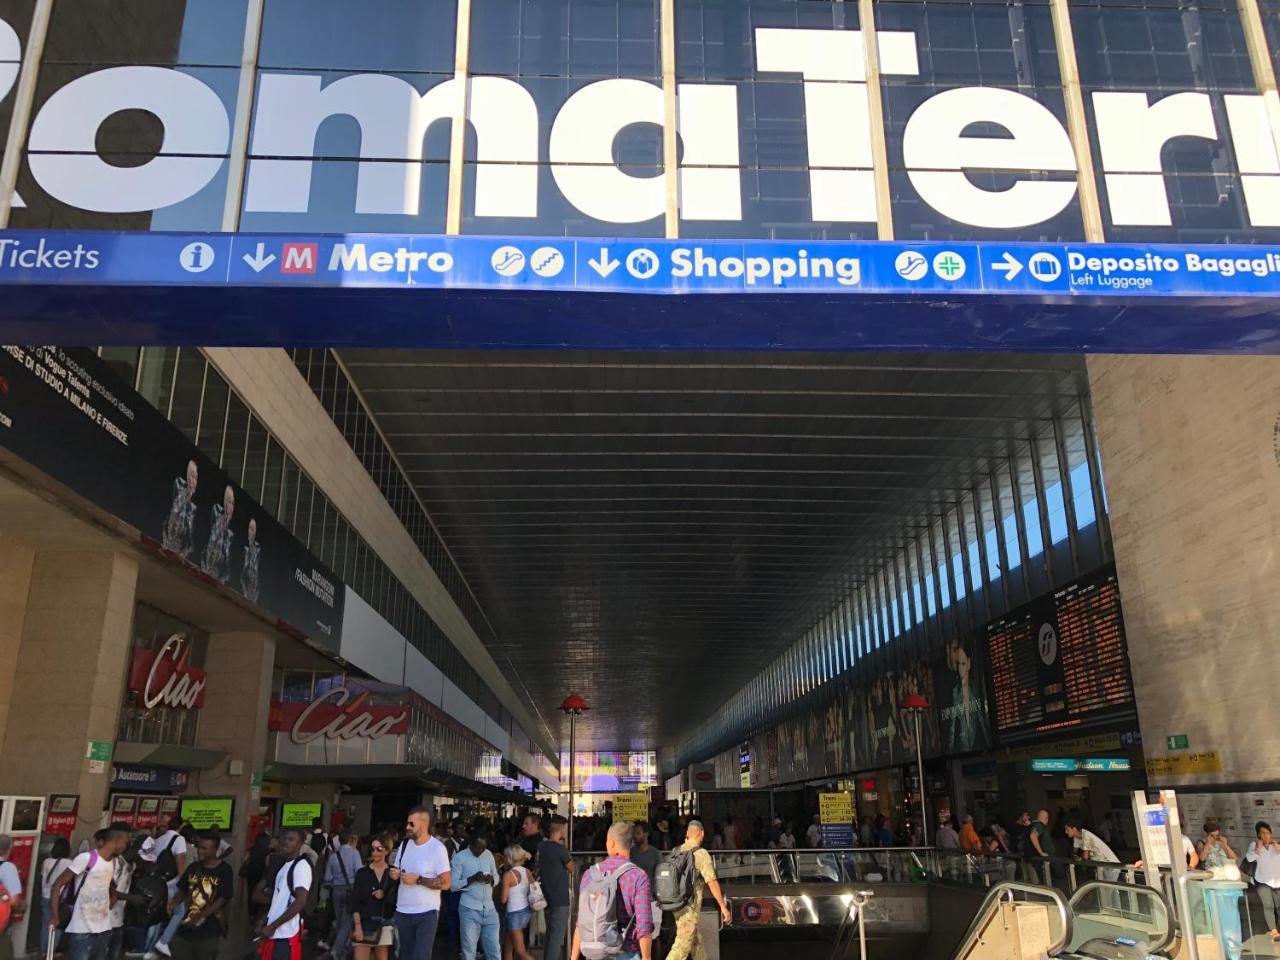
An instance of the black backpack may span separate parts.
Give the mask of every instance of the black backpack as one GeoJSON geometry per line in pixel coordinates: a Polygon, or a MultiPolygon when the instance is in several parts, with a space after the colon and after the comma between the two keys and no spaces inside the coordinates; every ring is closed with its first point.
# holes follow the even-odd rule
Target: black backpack
{"type": "Polygon", "coordinates": [[[661,909],[668,912],[676,911],[690,904],[694,897],[694,874],[693,851],[676,850],[655,868],[654,877],[653,894],[661,909]]]}
{"type": "Polygon", "coordinates": [[[176,857],[172,851],[174,845],[179,836],[175,834],[163,850],[157,855],[155,863],[155,873],[167,883],[178,878],[179,872],[176,857]]]}

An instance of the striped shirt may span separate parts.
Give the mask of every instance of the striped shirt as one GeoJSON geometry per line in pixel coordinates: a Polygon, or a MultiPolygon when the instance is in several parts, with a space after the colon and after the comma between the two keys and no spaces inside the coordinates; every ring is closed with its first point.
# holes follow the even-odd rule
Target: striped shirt
{"type": "MultiPolygon", "coordinates": [[[[622,874],[618,881],[619,927],[625,931],[622,946],[622,953],[639,953],[639,939],[652,936],[654,932],[651,901],[651,889],[648,877],[644,870],[633,865],[633,869],[622,874]]],[[[625,857],[610,856],[596,866],[606,875],[631,862],[625,857]]],[[[591,870],[586,870],[580,884],[580,893],[585,892],[591,870]]]]}

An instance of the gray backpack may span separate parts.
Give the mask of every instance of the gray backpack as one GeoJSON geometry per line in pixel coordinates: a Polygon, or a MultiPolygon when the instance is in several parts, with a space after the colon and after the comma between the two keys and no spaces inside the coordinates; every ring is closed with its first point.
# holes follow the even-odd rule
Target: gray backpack
{"type": "Polygon", "coordinates": [[[634,915],[625,929],[620,929],[618,917],[619,910],[618,895],[620,877],[629,870],[638,868],[628,861],[606,875],[597,864],[589,869],[580,898],[577,921],[582,955],[589,960],[606,960],[620,953],[626,932],[635,922],[634,915]]]}

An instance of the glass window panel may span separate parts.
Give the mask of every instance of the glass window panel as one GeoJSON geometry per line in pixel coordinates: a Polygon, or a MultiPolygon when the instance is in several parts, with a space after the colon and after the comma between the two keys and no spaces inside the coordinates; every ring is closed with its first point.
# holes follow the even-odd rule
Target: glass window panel
{"type": "Polygon", "coordinates": [[[522,76],[613,77],[660,78],[659,3],[655,0],[473,0],[470,66],[475,73],[522,76]]]}
{"type": "Polygon", "coordinates": [[[943,84],[1056,87],[1060,82],[1051,13],[1047,4],[1016,4],[973,3],[960,1],[939,3],[885,2],[876,5],[877,29],[907,31],[915,33],[921,80],[943,84]]]}
{"type": "Polygon", "coordinates": [[[207,372],[197,439],[197,444],[205,455],[215,463],[220,463],[226,421],[229,389],[225,381],[211,366],[207,372]]]}
{"type": "Polygon", "coordinates": [[[248,438],[250,414],[242,400],[233,392],[230,396],[226,421],[226,432],[223,445],[222,466],[232,481],[238,485],[244,486],[244,476],[245,456],[248,438]]]}
{"type": "Polygon", "coordinates": [[[171,420],[191,441],[195,442],[201,407],[201,399],[203,395],[206,361],[197,348],[181,348],[179,352],[176,378],[173,393],[171,420]]]}
{"type": "Polygon", "coordinates": [[[170,395],[172,390],[174,370],[177,359],[178,349],[173,347],[147,347],[142,350],[141,365],[138,381],[138,389],[143,398],[163,415],[168,416],[170,395]]]}
{"type": "MultiPolygon", "coordinates": [[[[18,191],[26,206],[13,209],[11,224],[14,228],[191,231],[220,229],[226,186],[226,159],[229,142],[199,153],[170,146],[162,120],[144,109],[118,111],[101,124],[94,137],[97,157],[66,151],[56,142],[29,150],[18,175],[18,191]],[[103,166],[139,168],[138,181],[153,184],[162,180],[183,185],[187,192],[177,201],[166,195],[159,210],[146,201],[147,191],[141,189],[132,204],[143,209],[104,213],[102,208],[114,205],[98,195],[107,189],[100,186],[103,166]],[[85,166],[59,181],[51,180],[47,162],[40,182],[33,175],[31,165],[47,161],[64,165],[78,155],[85,166]],[[165,178],[141,169],[154,161],[169,165],[165,178]],[[157,154],[175,154],[156,161],[157,154]],[[46,192],[45,186],[56,191],[57,197],[46,192]]],[[[228,67],[180,67],[169,82],[176,88],[193,80],[210,89],[228,118],[233,115],[239,71],[228,67]]],[[[53,94],[98,69],[97,65],[45,63],[38,78],[35,107],[37,114],[53,94]]],[[[75,10],[75,4],[57,5],[75,10]]]]}
{"type": "Polygon", "coordinates": [[[262,67],[444,73],[453,74],[455,59],[454,55],[456,4],[451,0],[434,0],[428,3],[407,3],[403,0],[363,0],[359,3],[340,0],[267,0],[264,10],[259,60],[262,67]]]}
{"type": "Polygon", "coordinates": [[[246,435],[243,486],[246,491],[274,515],[276,503],[268,500],[264,492],[264,484],[267,461],[268,434],[258,419],[250,414],[248,420],[248,426],[246,435]]]}
{"type": "Polygon", "coordinates": [[[282,520],[295,538],[304,543],[309,523],[313,487],[292,459],[287,458],[284,472],[285,486],[282,495],[282,520]]]}
{"type": "Polygon", "coordinates": [[[1169,90],[1192,89],[1236,90],[1254,92],[1253,76],[1239,14],[1234,5],[1223,9],[1209,9],[1220,5],[1186,4],[1178,8],[1135,1],[1124,6],[1072,4],[1071,16],[1081,82],[1086,88],[1169,90]]]}
{"type": "MultiPolygon", "coordinates": [[[[73,3],[54,3],[43,58],[45,63],[143,64],[160,66],[187,65],[237,65],[241,58],[248,0],[127,0],[77,0],[73,3]]],[[[7,1],[5,18],[9,19],[8,9],[15,5],[7,1]]],[[[17,6],[30,7],[26,0],[17,6]]]]}
{"type": "Polygon", "coordinates": [[[101,358],[123,382],[130,386],[134,386],[136,382],[141,349],[137,347],[102,347],[98,353],[101,358]]]}

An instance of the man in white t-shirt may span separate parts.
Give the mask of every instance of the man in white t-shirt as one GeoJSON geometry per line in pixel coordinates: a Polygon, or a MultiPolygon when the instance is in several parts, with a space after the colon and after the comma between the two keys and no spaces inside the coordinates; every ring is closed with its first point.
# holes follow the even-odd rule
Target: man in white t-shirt
{"type": "Polygon", "coordinates": [[[446,847],[441,841],[431,835],[429,811],[422,807],[415,807],[409,813],[406,825],[406,839],[398,846],[392,858],[391,878],[400,882],[394,921],[400,944],[399,960],[431,960],[441,906],[441,891],[451,889],[450,861],[446,847]]]}
{"type": "Polygon", "coordinates": [[[51,919],[54,930],[59,926],[62,889],[73,882],[74,907],[64,940],[69,960],[107,960],[111,938],[111,898],[116,865],[114,861],[127,847],[130,837],[128,831],[109,827],[94,833],[96,848],[78,855],[51,887],[51,919]]]}
{"type": "Polygon", "coordinates": [[[274,879],[272,899],[261,932],[262,939],[259,949],[260,960],[300,960],[302,951],[301,922],[299,916],[306,905],[313,878],[310,862],[300,853],[307,840],[305,832],[299,829],[286,829],[281,837],[279,849],[284,859],[274,879]]]}
{"type": "MultiPolygon", "coordinates": [[[[1074,848],[1083,859],[1091,863],[1112,863],[1119,864],[1120,860],[1111,848],[1101,837],[1089,830],[1082,827],[1078,821],[1069,821],[1065,828],[1066,836],[1072,840],[1074,848]]],[[[1097,878],[1109,882],[1115,882],[1119,876],[1119,870],[1106,869],[1097,871],[1097,878]]]]}
{"type": "Polygon", "coordinates": [[[822,836],[820,822],[820,815],[815,814],[806,832],[806,842],[810,848],[815,849],[822,847],[822,836]]]}

